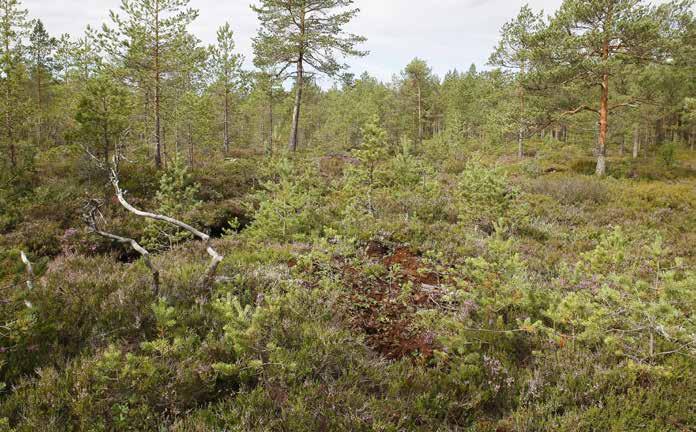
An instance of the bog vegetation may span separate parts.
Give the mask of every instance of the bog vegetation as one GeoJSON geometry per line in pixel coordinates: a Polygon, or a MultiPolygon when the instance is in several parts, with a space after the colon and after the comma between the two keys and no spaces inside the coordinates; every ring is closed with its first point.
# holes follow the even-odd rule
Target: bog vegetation
{"type": "Polygon", "coordinates": [[[101,29],[89,28],[81,38],[55,37],[16,0],[0,0],[0,145],[0,431],[492,431],[684,431],[696,429],[696,25],[692,0],[655,4],[640,0],[565,0],[548,16],[526,7],[503,28],[486,70],[453,71],[437,78],[424,60],[416,58],[389,82],[346,73],[343,57],[364,55],[365,38],[343,30],[358,12],[351,0],[261,0],[253,7],[260,19],[252,70],[235,49],[233,23],[222,26],[215,45],[205,47],[188,29],[199,13],[184,0],[125,0],[101,29]],[[322,74],[336,80],[328,90],[316,84],[322,74]]]}

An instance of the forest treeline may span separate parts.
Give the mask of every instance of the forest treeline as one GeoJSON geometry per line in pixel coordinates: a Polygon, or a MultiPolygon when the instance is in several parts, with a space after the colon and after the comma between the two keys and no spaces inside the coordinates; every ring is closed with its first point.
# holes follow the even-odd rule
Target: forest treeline
{"type": "Polygon", "coordinates": [[[53,35],[16,0],[2,2],[2,64],[3,164],[19,171],[30,169],[35,154],[57,146],[76,145],[107,159],[116,146],[149,159],[160,168],[183,156],[193,167],[198,160],[243,149],[258,152],[303,149],[349,150],[361,143],[361,128],[375,115],[388,134],[388,140],[395,148],[406,141],[418,146],[425,140],[485,142],[507,147],[524,157],[524,140],[545,135],[561,141],[573,140],[595,149],[599,157],[598,172],[603,175],[604,153],[651,152],[670,142],[694,147],[695,37],[692,1],[677,1],[657,6],[641,1],[567,1],[551,16],[525,8],[504,27],[487,69],[452,70],[443,77],[436,76],[426,62],[417,57],[386,83],[364,73],[358,77],[347,72],[343,57],[367,55],[359,49],[364,37],[344,33],[343,28],[358,12],[349,1],[311,2],[292,8],[293,1],[265,1],[254,7],[261,24],[254,42],[254,68],[250,70],[236,48],[232,23],[220,27],[215,45],[205,46],[189,29],[199,13],[183,0],[126,0],[100,28],[88,28],[83,36],[53,35]],[[321,75],[336,80],[328,90],[317,85],[321,75]]]}

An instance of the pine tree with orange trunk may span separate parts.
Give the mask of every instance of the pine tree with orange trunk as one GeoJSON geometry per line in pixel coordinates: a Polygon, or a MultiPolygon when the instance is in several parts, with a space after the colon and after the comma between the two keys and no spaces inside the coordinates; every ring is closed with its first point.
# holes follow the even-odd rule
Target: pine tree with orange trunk
{"type": "Polygon", "coordinates": [[[530,67],[535,81],[551,87],[563,87],[578,86],[587,88],[596,99],[563,113],[567,115],[588,111],[596,114],[599,125],[596,174],[602,176],[606,174],[606,149],[610,115],[616,109],[633,106],[641,101],[620,95],[617,101],[613,101],[612,82],[626,72],[627,68],[654,63],[670,63],[675,61],[674,41],[682,32],[681,22],[689,22],[694,0],[677,0],[657,7],[644,0],[565,0],[560,8],[545,27],[526,40],[527,48],[530,53],[530,67]]]}

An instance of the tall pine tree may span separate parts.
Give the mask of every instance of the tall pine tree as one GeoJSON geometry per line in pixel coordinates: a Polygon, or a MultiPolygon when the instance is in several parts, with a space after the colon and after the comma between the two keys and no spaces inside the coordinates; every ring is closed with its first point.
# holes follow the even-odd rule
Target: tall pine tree
{"type": "Polygon", "coordinates": [[[599,124],[596,174],[602,176],[606,174],[606,150],[610,112],[622,107],[632,105],[635,101],[627,100],[611,104],[610,91],[612,81],[618,79],[631,66],[670,61],[673,56],[672,50],[674,38],[680,33],[679,24],[695,3],[690,0],[679,0],[657,7],[644,0],[565,0],[560,8],[552,18],[547,28],[537,32],[535,37],[527,40],[527,47],[531,52],[532,65],[539,81],[558,87],[582,86],[590,90],[597,89],[598,102],[584,104],[567,112],[571,114],[586,111],[596,113],[599,124]]]}
{"type": "Polygon", "coordinates": [[[262,24],[258,34],[254,39],[254,48],[257,64],[261,66],[278,66],[281,74],[294,66],[295,88],[295,99],[289,145],[290,151],[296,151],[298,144],[299,121],[305,75],[320,73],[334,77],[347,67],[339,62],[336,56],[363,56],[368,53],[359,50],[355,47],[367,39],[363,37],[347,33],[343,29],[358,13],[359,9],[353,7],[354,0],[261,0],[260,6],[252,6],[262,24]]]}
{"type": "Polygon", "coordinates": [[[122,16],[112,11],[110,17],[114,28],[104,25],[101,39],[102,45],[116,63],[123,66],[130,74],[129,78],[138,84],[145,97],[145,106],[151,107],[154,123],[153,137],[155,146],[155,163],[158,168],[162,167],[164,146],[162,116],[162,99],[164,82],[168,73],[177,72],[177,55],[181,55],[179,48],[186,40],[185,36],[187,28],[198,16],[198,11],[188,7],[189,0],[122,0],[120,8],[122,16]]]}
{"type": "Polygon", "coordinates": [[[23,61],[23,39],[27,34],[29,26],[27,19],[28,11],[23,8],[19,0],[0,0],[0,67],[2,71],[1,83],[3,99],[0,103],[4,124],[4,132],[3,136],[9,155],[9,161],[12,168],[16,169],[18,165],[17,149],[16,144],[16,130],[21,123],[23,101],[21,93],[23,70],[22,71],[23,61]]]}
{"type": "Polygon", "coordinates": [[[43,135],[46,109],[45,105],[48,98],[48,87],[50,86],[56,66],[54,56],[57,45],[57,40],[49,35],[44,26],[42,20],[36,20],[32,31],[29,37],[28,58],[35,89],[36,125],[36,144],[39,145],[43,142],[43,135]]]}
{"type": "Polygon", "coordinates": [[[241,77],[241,66],[244,60],[241,55],[235,53],[235,48],[234,35],[228,22],[217,30],[217,44],[210,47],[210,68],[215,82],[219,87],[222,92],[223,104],[223,146],[225,153],[228,153],[230,148],[230,129],[231,125],[230,112],[231,94],[241,77]]]}
{"type": "Polygon", "coordinates": [[[408,64],[402,74],[402,91],[408,99],[413,101],[414,113],[416,129],[415,139],[420,146],[424,138],[424,123],[426,112],[430,107],[426,106],[426,101],[431,95],[438,82],[437,78],[432,74],[432,70],[424,60],[416,58],[408,64]]]}

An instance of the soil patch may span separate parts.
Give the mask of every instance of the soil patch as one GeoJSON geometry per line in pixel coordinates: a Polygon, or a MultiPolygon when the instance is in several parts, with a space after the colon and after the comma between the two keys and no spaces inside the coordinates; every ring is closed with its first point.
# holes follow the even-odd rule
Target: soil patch
{"type": "Polygon", "coordinates": [[[429,309],[437,306],[438,299],[442,295],[437,286],[439,277],[430,270],[418,255],[408,247],[402,246],[391,249],[375,241],[366,245],[364,265],[382,264],[388,271],[385,275],[375,276],[346,263],[339,263],[344,282],[350,290],[345,299],[350,315],[350,323],[354,330],[364,333],[370,346],[382,355],[393,360],[409,357],[426,362],[431,358],[436,347],[435,335],[431,332],[414,327],[416,312],[421,309],[429,309]]]}

